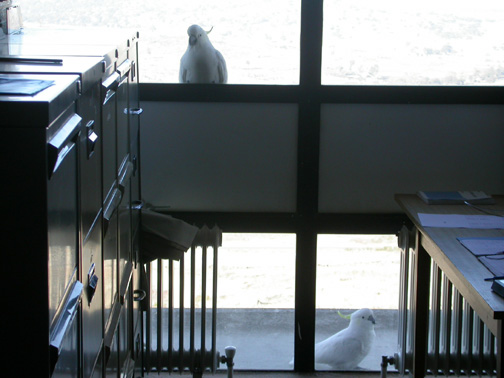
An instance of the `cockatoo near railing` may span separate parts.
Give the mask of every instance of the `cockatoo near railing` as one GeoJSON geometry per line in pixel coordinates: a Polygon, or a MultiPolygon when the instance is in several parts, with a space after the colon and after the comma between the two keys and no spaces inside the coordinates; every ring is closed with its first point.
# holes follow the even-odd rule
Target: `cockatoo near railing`
{"type": "Polygon", "coordinates": [[[345,370],[357,368],[359,363],[367,356],[370,351],[375,338],[375,329],[374,331],[375,319],[372,310],[365,308],[354,312],[349,316],[350,320],[349,326],[332,336],[320,342],[315,345],[315,363],[328,365],[332,368],[338,370],[345,370]]]}
{"type": "Polygon", "coordinates": [[[212,30],[207,32],[197,25],[193,25],[189,27],[187,32],[189,36],[188,48],[182,57],[180,62],[179,83],[218,83],[222,84],[227,82],[228,77],[226,63],[222,54],[217,50],[213,46],[209,39],[208,35],[212,30]]]}

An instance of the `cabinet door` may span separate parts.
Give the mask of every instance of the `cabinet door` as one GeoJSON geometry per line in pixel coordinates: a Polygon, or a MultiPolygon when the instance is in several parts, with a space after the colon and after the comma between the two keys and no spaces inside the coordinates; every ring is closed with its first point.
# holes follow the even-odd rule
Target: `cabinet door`
{"type": "Polygon", "coordinates": [[[77,104],[79,113],[83,119],[80,136],[79,156],[80,174],[80,182],[83,189],[80,193],[80,209],[81,233],[83,240],[87,239],[88,235],[100,214],[102,203],[102,137],[100,97],[100,83],[95,84],[79,100],[77,104]]]}
{"type": "Polygon", "coordinates": [[[101,218],[99,218],[89,234],[82,247],[82,279],[84,286],[84,290],[82,304],[82,340],[83,360],[82,362],[84,378],[90,377],[97,363],[102,346],[103,334],[103,282],[102,259],[102,239],[101,218]]]}
{"type": "Polygon", "coordinates": [[[113,307],[118,300],[118,266],[117,249],[118,241],[117,237],[118,233],[118,228],[117,213],[114,213],[109,220],[104,219],[103,254],[103,298],[104,322],[108,323],[112,314],[113,307]]]}
{"type": "Polygon", "coordinates": [[[135,376],[141,376],[143,367],[143,337],[142,306],[147,305],[146,300],[147,302],[145,289],[142,285],[142,271],[143,267],[138,263],[136,269],[133,270],[132,281],[133,296],[132,309],[132,323],[133,333],[132,358],[134,362],[134,372],[135,376]]]}
{"type": "Polygon", "coordinates": [[[132,63],[129,78],[130,82],[129,87],[129,110],[130,148],[131,161],[134,167],[134,172],[131,181],[131,193],[133,208],[134,210],[132,214],[133,231],[137,230],[139,223],[139,217],[140,211],[135,211],[135,207],[141,205],[141,194],[140,179],[141,175],[140,168],[140,118],[143,111],[140,107],[139,96],[139,87],[138,82],[139,78],[138,65],[138,38],[132,40],[128,56],[132,63]]]}
{"type": "Polygon", "coordinates": [[[57,122],[48,128],[47,152],[48,156],[47,208],[48,230],[49,311],[51,324],[67,292],[71,280],[78,268],[79,243],[78,238],[79,233],[78,198],[78,145],[77,140],[81,122],[81,118],[73,112],[74,108],[69,108],[67,112],[61,116],[62,123],[57,122]]]}
{"type": "Polygon", "coordinates": [[[119,163],[118,172],[118,186],[123,195],[118,214],[119,220],[119,243],[118,247],[119,261],[119,277],[123,277],[123,270],[126,263],[131,261],[131,245],[132,241],[131,214],[131,177],[133,173],[133,163],[131,162],[130,149],[129,112],[129,76],[131,68],[131,62],[127,60],[118,67],[117,71],[120,75],[119,82],[116,94],[117,108],[117,162],[119,163]]]}
{"type": "Polygon", "coordinates": [[[117,171],[117,157],[116,150],[117,146],[116,135],[116,121],[117,117],[116,94],[119,75],[114,73],[103,81],[101,89],[102,113],[101,121],[102,133],[102,160],[103,178],[102,187],[104,200],[116,181],[117,171]]]}

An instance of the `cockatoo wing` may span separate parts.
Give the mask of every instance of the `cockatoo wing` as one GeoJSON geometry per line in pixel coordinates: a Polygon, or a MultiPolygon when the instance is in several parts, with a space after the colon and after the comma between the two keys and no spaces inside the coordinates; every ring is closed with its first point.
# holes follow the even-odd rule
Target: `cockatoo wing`
{"type": "Polygon", "coordinates": [[[224,58],[222,54],[217,50],[215,50],[216,55],[217,59],[218,82],[222,84],[227,83],[228,77],[226,63],[224,58]]]}
{"type": "Polygon", "coordinates": [[[355,367],[354,360],[359,359],[358,363],[363,352],[363,342],[358,338],[353,337],[344,332],[333,336],[316,345],[315,362],[317,363],[326,364],[338,368],[345,368],[349,366],[355,367]]]}
{"type": "Polygon", "coordinates": [[[179,73],[179,82],[182,83],[186,83],[187,79],[186,78],[187,74],[187,70],[185,69],[184,68],[182,64],[181,65],[179,73]]]}

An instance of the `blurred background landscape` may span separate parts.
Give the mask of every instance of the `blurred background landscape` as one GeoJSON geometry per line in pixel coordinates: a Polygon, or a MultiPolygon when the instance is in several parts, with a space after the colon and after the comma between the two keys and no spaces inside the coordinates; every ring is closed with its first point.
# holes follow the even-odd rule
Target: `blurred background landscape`
{"type": "MultiPolygon", "coordinates": [[[[385,0],[378,2],[371,0],[325,0],[324,5],[322,84],[334,85],[504,85],[504,42],[501,31],[504,20],[504,3],[499,0],[446,0],[441,2],[433,0],[414,1],[385,0]]],[[[140,78],[142,82],[178,83],[179,63],[188,43],[187,28],[193,24],[199,24],[207,31],[213,27],[210,38],[215,48],[221,51],[227,62],[230,84],[299,84],[300,0],[243,0],[230,2],[223,0],[149,1],[127,0],[55,0],[35,1],[19,0],[26,26],[39,26],[46,27],[50,25],[119,28],[140,30],[140,78]]]]}

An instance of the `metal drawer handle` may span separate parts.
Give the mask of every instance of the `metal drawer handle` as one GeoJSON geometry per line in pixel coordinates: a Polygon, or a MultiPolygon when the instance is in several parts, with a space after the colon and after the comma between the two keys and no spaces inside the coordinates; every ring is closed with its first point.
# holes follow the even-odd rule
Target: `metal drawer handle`
{"type": "Polygon", "coordinates": [[[93,155],[97,141],[98,141],[98,135],[94,130],[94,125],[95,121],[91,120],[86,124],[87,136],[87,155],[88,159],[93,155]]]}
{"type": "Polygon", "coordinates": [[[127,292],[128,294],[130,283],[131,285],[133,267],[132,263],[128,261],[124,266],[123,269],[123,277],[122,275],[119,291],[119,302],[122,306],[126,303],[127,297],[127,292]]]}
{"type": "Polygon", "coordinates": [[[116,188],[115,188],[111,196],[110,201],[107,202],[105,206],[104,213],[103,217],[109,222],[114,212],[119,205],[122,199],[122,194],[120,190],[116,188]]]}
{"type": "Polygon", "coordinates": [[[142,209],[144,205],[144,201],[140,200],[134,200],[133,202],[132,200],[131,209],[134,210],[140,210],[142,209]]]}
{"type": "Polygon", "coordinates": [[[139,115],[143,113],[143,109],[138,107],[136,108],[129,108],[129,111],[128,111],[130,115],[139,115]]]}
{"type": "Polygon", "coordinates": [[[127,161],[123,166],[120,172],[119,171],[119,176],[118,181],[119,179],[119,185],[124,188],[128,183],[129,180],[133,174],[134,170],[134,164],[129,161],[127,161]]]}
{"type": "Polygon", "coordinates": [[[96,292],[97,287],[99,279],[97,275],[95,274],[96,270],[96,268],[95,263],[92,263],[90,268],[88,272],[88,284],[87,288],[88,300],[88,305],[91,305],[92,300],[96,292]]]}
{"type": "Polygon", "coordinates": [[[102,82],[103,92],[102,104],[104,105],[108,103],[114,96],[118,87],[120,79],[120,75],[116,72],[112,74],[106,79],[102,82]]]}
{"type": "Polygon", "coordinates": [[[75,137],[79,131],[82,118],[76,114],[73,114],[67,122],[63,126],[50,140],[47,145],[48,161],[48,176],[51,177],[61,164],[64,159],[73,148],[75,144],[75,137]]]}
{"type": "Polygon", "coordinates": [[[81,281],[76,281],[71,288],[63,308],[56,321],[54,327],[50,333],[50,349],[51,373],[55,367],[62,348],[65,337],[72,326],[80,304],[83,288],[81,281]]]}
{"type": "Polygon", "coordinates": [[[122,77],[120,78],[127,76],[131,68],[132,64],[130,60],[128,59],[125,60],[125,61],[118,66],[116,72],[122,77]]]}
{"type": "Polygon", "coordinates": [[[138,289],[133,291],[135,292],[133,293],[134,297],[134,301],[139,302],[145,299],[145,298],[147,294],[145,290],[138,289]]]}

